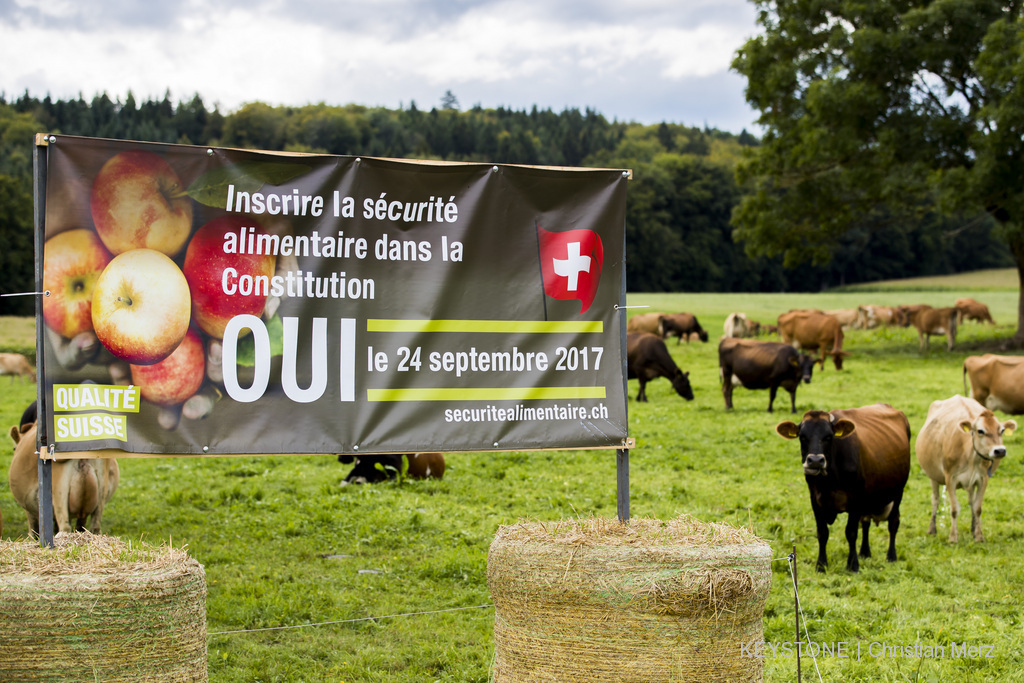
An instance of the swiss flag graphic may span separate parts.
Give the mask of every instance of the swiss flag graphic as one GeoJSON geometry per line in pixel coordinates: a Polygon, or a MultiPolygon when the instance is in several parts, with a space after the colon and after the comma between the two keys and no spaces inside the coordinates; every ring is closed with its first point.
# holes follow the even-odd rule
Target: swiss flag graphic
{"type": "Polygon", "coordinates": [[[538,225],[537,229],[544,290],[547,295],[558,300],[579,300],[582,305],[580,313],[585,313],[592,304],[599,284],[603,260],[603,245],[598,234],[590,230],[580,229],[561,232],[549,232],[538,225]]]}

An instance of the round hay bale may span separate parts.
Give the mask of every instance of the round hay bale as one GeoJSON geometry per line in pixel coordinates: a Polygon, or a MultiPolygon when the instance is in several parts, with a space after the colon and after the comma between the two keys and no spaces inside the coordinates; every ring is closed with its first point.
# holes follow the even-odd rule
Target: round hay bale
{"type": "Polygon", "coordinates": [[[122,539],[85,533],[57,534],[54,548],[42,548],[37,542],[0,540],[0,680],[35,681],[207,681],[206,650],[206,585],[203,567],[183,549],[127,543],[122,539]]]}
{"type": "Polygon", "coordinates": [[[625,523],[612,519],[568,520],[548,523],[526,522],[499,528],[488,554],[488,583],[495,608],[493,680],[497,683],[520,681],[761,681],[764,673],[761,658],[741,657],[741,644],[763,641],[762,618],[771,582],[771,547],[748,530],[683,517],[673,520],[633,519],[625,523]]]}

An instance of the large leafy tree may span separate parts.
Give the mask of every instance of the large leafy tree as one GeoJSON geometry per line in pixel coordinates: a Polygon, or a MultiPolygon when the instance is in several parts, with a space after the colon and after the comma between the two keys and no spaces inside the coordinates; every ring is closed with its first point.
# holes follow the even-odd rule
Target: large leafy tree
{"type": "MultiPolygon", "coordinates": [[[[756,0],[762,32],[739,50],[732,67],[748,79],[746,99],[759,113],[764,132],[761,148],[740,166],[737,178],[750,189],[732,216],[737,235],[753,254],[784,254],[787,265],[829,262],[849,232],[933,223],[937,212],[959,219],[962,226],[983,225],[986,215],[995,219],[1024,280],[1024,27],[1020,1],[998,0],[756,0]]],[[[1024,301],[1022,297],[1015,341],[1024,344],[1024,301]]]]}

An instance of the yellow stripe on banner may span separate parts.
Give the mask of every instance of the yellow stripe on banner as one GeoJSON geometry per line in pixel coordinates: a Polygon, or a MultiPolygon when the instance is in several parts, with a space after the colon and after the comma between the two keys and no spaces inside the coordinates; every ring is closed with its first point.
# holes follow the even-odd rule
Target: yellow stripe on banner
{"type": "Polygon", "coordinates": [[[367,389],[368,402],[421,401],[468,401],[539,400],[606,399],[605,386],[597,387],[532,387],[510,388],[437,388],[393,389],[367,389]]]}
{"type": "Polygon", "coordinates": [[[496,320],[412,320],[390,319],[367,319],[367,332],[442,332],[477,333],[603,333],[603,321],[518,321],[496,320]]]}

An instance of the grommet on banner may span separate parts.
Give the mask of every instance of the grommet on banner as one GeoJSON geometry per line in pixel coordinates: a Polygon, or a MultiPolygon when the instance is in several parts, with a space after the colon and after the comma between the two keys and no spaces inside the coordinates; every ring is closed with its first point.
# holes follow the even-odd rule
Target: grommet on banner
{"type": "Polygon", "coordinates": [[[56,142],[56,136],[51,135],[48,139],[48,142],[52,144],[56,142]]]}
{"type": "Polygon", "coordinates": [[[359,448],[358,445],[354,445],[353,448],[354,451],[358,451],[359,448]]]}
{"type": "Polygon", "coordinates": [[[208,148],[207,150],[207,154],[210,156],[211,156],[215,153],[214,152],[212,148],[208,148]]]}
{"type": "Polygon", "coordinates": [[[357,164],[361,163],[361,158],[356,157],[358,158],[355,159],[355,163],[357,163],[357,164]]]}
{"type": "Polygon", "coordinates": [[[209,451],[209,446],[204,445],[202,450],[203,450],[204,453],[209,451]]]}
{"type": "Polygon", "coordinates": [[[492,172],[498,172],[499,168],[496,164],[495,166],[492,167],[492,172]]]}
{"type": "Polygon", "coordinates": [[[625,306],[620,306],[616,303],[613,307],[614,310],[620,310],[640,308],[648,308],[651,306],[647,305],[625,306]]]}

